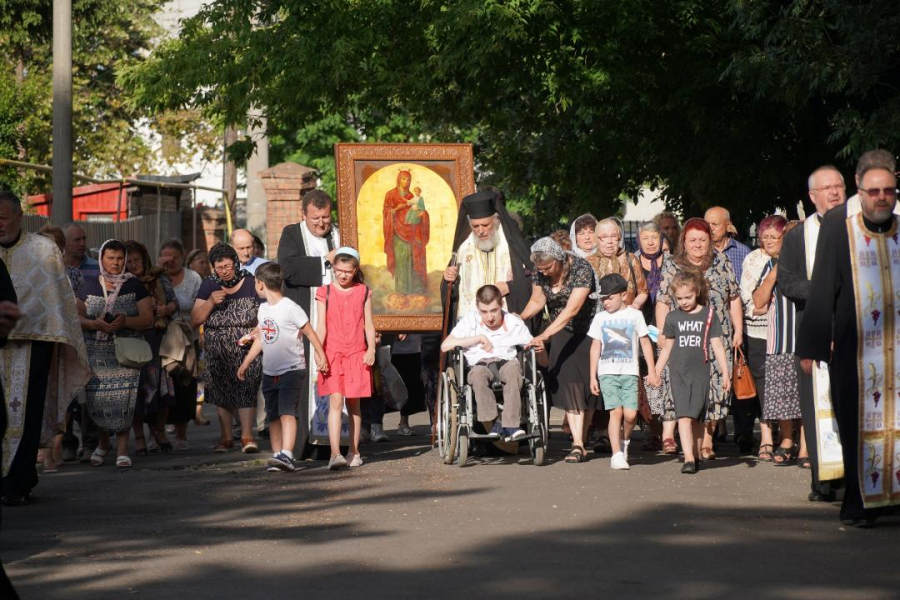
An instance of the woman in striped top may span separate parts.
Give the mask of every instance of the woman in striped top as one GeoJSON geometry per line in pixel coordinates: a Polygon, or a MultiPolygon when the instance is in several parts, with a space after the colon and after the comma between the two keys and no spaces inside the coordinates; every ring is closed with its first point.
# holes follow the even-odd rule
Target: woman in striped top
{"type": "Polygon", "coordinates": [[[761,276],[761,283],[752,298],[757,309],[768,307],[766,371],[766,385],[763,407],[763,419],[779,422],[780,443],[773,456],[773,462],[778,466],[787,466],[799,458],[801,465],[810,463],[801,426],[799,450],[793,440],[794,420],[801,418],[799,398],[799,373],[795,355],[796,331],[796,308],[793,302],[784,295],[777,285],[777,258],[781,248],[783,236],[789,229],[786,219],[777,215],[765,218],[759,228],[760,239],[771,257],[761,276]]]}

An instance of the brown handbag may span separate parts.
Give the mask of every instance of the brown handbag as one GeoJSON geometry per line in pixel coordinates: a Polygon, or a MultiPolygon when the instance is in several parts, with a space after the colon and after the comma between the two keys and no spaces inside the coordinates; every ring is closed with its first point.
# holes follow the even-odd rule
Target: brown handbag
{"type": "Polygon", "coordinates": [[[757,396],[757,391],[755,381],[749,369],[743,352],[741,348],[735,348],[734,352],[733,383],[733,390],[735,398],[743,400],[753,398],[757,396]]]}

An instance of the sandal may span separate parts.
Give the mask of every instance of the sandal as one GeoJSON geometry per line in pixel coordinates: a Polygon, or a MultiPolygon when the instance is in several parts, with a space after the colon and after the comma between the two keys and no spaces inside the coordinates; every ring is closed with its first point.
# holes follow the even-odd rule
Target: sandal
{"type": "Polygon", "coordinates": [[[242,452],[248,454],[255,453],[259,453],[259,448],[256,442],[252,439],[241,440],[242,448],[242,452]]]}
{"type": "Polygon", "coordinates": [[[232,449],[234,444],[233,440],[220,440],[214,447],[214,453],[223,453],[227,452],[232,449]]]}
{"type": "Polygon", "coordinates": [[[131,458],[127,455],[121,455],[117,457],[116,463],[116,467],[121,468],[128,468],[132,466],[132,462],[131,458]]]}
{"type": "Polygon", "coordinates": [[[157,442],[159,450],[164,453],[169,453],[173,451],[173,446],[166,436],[166,429],[160,429],[155,432],[156,443],[157,442]],[[160,435],[165,441],[160,442],[160,435]]]}
{"type": "Polygon", "coordinates": [[[702,461],[711,461],[716,460],[717,457],[715,453],[714,448],[707,447],[703,447],[700,452],[702,461]]]}
{"type": "Polygon", "coordinates": [[[648,452],[659,453],[663,448],[663,446],[661,438],[657,436],[653,436],[641,447],[642,451],[648,452]]]}
{"type": "Polygon", "coordinates": [[[407,436],[407,437],[416,435],[414,431],[407,425],[398,426],[397,433],[402,436],[407,436]]]}
{"type": "Polygon", "coordinates": [[[612,448],[610,440],[608,436],[604,435],[598,438],[598,442],[593,448],[593,452],[597,454],[612,454],[612,448]]]}
{"type": "Polygon", "coordinates": [[[771,444],[761,444],[759,449],[758,458],[757,456],[759,462],[773,462],[773,452],[774,446],[771,444]]]}
{"type": "Polygon", "coordinates": [[[797,466],[802,469],[811,469],[811,462],[809,456],[799,457],[797,460],[797,466]]]}
{"type": "Polygon", "coordinates": [[[98,447],[94,449],[94,450],[90,458],[90,465],[94,467],[102,466],[105,458],[109,451],[109,448],[104,450],[98,447]]]}
{"type": "Polygon", "coordinates": [[[149,456],[149,452],[146,443],[146,439],[142,436],[140,437],[135,437],[135,456],[149,456]]]}
{"type": "Polygon", "coordinates": [[[773,457],[773,463],[777,466],[787,466],[796,460],[798,450],[796,444],[792,444],[792,446],[788,447],[779,446],[775,451],[773,457]]]}
{"type": "Polygon", "coordinates": [[[584,462],[586,457],[586,453],[583,447],[579,446],[574,446],[569,454],[565,457],[564,462],[570,464],[575,464],[579,463],[584,462]]]}
{"type": "Polygon", "coordinates": [[[674,438],[667,438],[662,440],[662,449],[663,453],[669,455],[673,455],[678,453],[677,445],[674,438]]]}

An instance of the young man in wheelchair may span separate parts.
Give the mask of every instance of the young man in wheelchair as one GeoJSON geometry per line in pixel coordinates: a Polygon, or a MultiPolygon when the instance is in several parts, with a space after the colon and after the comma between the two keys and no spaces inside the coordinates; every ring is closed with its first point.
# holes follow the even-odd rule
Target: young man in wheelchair
{"type": "Polygon", "coordinates": [[[521,412],[521,393],[523,378],[517,355],[517,346],[525,346],[533,337],[522,319],[503,310],[501,291],[495,285],[484,285],[476,291],[476,310],[464,316],[441,344],[441,350],[446,353],[457,347],[463,348],[466,362],[470,365],[467,378],[475,397],[479,421],[495,421],[490,434],[493,438],[509,442],[521,440],[527,434],[520,428],[521,412]],[[498,408],[494,392],[491,388],[492,380],[502,383],[504,411],[498,420],[498,408]]]}

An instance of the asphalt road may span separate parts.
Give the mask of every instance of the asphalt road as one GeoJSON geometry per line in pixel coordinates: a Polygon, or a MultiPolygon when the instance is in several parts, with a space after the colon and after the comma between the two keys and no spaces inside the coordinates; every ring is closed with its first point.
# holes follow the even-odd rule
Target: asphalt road
{"type": "Polygon", "coordinates": [[[900,516],[883,519],[873,531],[840,526],[837,505],[807,503],[808,473],[795,467],[779,468],[737,455],[734,445],[724,444],[719,458],[695,476],[681,475],[678,459],[634,452],[630,472],[613,472],[606,456],[580,465],[563,464],[564,437],[557,427],[553,432],[549,466],[533,467],[526,456],[475,460],[466,469],[443,465],[429,445],[424,417],[412,420],[420,435],[408,439],[394,435],[397,416],[386,416],[391,443],[363,446],[363,468],[329,473],[319,461],[295,473],[267,473],[262,466],[265,455],[212,454],[217,426],[188,429],[194,448],[185,453],[136,459],[134,468],[121,473],[112,466],[65,465],[58,473],[43,476],[33,505],[3,509],[1,557],[13,582],[24,599],[187,598],[191,600],[245,598],[527,598],[786,598],[791,599],[900,598],[900,516]]]}

